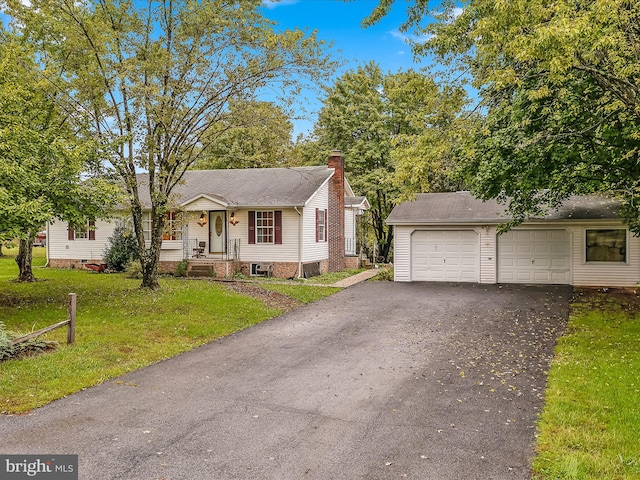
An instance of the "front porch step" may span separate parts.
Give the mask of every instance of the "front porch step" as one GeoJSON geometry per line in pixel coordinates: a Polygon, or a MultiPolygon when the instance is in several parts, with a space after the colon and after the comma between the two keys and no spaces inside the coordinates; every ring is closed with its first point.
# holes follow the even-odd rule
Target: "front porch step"
{"type": "Polygon", "coordinates": [[[215,270],[213,264],[193,264],[191,262],[187,271],[187,277],[208,277],[215,276],[215,270]]]}

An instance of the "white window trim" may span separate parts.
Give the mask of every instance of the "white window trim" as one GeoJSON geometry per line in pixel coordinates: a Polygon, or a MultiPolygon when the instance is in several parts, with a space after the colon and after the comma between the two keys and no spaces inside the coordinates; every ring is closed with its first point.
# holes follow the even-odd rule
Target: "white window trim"
{"type": "Polygon", "coordinates": [[[584,264],[593,265],[629,265],[629,244],[630,240],[629,231],[627,228],[615,226],[609,226],[607,227],[586,227],[583,231],[583,244],[582,242],[583,258],[584,264]],[[605,230],[625,230],[625,261],[609,261],[587,260],[587,231],[602,231],[605,230]]]}
{"type": "Polygon", "coordinates": [[[255,238],[256,244],[266,245],[270,245],[275,244],[275,211],[271,210],[255,210],[255,238]],[[265,219],[271,222],[271,225],[263,226],[259,223],[264,220],[261,218],[262,214],[269,214],[270,218],[265,219]],[[270,230],[270,234],[268,233],[264,235],[260,233],[262,229],[270,230]],[[263,241],[264,236],[270,237],[271,241],[263,241]]]}
{"type": "Polygon", "coordinates": [[[325,221],[327,218],[327,209],[318,209],[317,223],[318,237],[318,243],[323,243],[327,241],[327,226],[325,221]]]}
{"type": "Polygon", "coordinates": [[[83,226],[83,230],[79,230],[78,228],[74,228],[74,240],[80,241],[84,240],[88,240],[90,239],[89,234],[89,220],[85,221],[83,226]]]}
{"type": "MultiPolygon", "coordinates": [[[[163,236],[168,235],[177,237],[174,239],[163,239],[163,242],[173,242],[171,241],[181,242],[182,240],[183,231],[182,227],[175,227],[176,222],[179,225],[182,220],[180,217],[180,212],[176,211],[172,211],[167,214],[174,214],[175,218],[171,219],[169,215],[165,222],[165,226],[163,236]]],[[[152,230],[152,226],[151,211],[144,211],[142,217],[143,236],[146,242],[150,242],[152,230]]]]}

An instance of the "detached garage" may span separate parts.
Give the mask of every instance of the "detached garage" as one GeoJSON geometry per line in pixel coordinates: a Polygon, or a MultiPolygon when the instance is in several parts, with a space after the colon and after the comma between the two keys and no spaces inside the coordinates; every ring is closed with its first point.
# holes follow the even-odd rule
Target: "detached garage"
{"type": "Polygon", "coordinates": [[[497,234],[498,225],[509,220],[505,215],[505,208],[494,201],[484,202],[476,199],[467,192],[420,194],[415,201],[397,205],[386,222],[394,226],[394,272],[396,281],[438,281],[492,283],[567,284],[579,286],[636,286],[640,280],[640,239],[632,236],[616,214],[619,203],[612,199],[590,196],[572,197],[558,209],[541,218],[530,219],[522,225],[503,234],[497,234]]]}

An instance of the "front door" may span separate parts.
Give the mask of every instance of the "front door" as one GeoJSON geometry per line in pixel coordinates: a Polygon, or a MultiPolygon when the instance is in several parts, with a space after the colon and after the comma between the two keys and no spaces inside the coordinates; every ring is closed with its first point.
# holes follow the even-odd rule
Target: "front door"
{"type": "Polygon", "coordinates": [[[222,254],[226,253],[226,211],[210,211],[209,214],[209,249],[211,254],[222,254]]]}

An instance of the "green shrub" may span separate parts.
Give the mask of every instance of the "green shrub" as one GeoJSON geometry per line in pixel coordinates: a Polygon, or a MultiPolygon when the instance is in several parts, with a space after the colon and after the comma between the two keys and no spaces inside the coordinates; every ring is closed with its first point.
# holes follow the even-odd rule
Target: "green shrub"
{"type": "Polygon", "coordinates": [[[126,265],[125,269],[125,273],[128,278],[137,279],[142,279],[142,268],[140,262],[137,260],[130,260],[126,265]]]}
{"type": "Polygon", "coordinates": [[[0,322],[0,361],[10,358],[14,356],[15,350],[12,340],[11,336],[5,328],[4,322],[0,322]]]}
{"type": "Polygon", "coordinates": [[[37,338],[34,338],[20,343],[14,346],[15,351],[14,353],[14,357],[19,357],[23,356],[36,355],[52,349],[56,348],[59,342],[45,340],[37,338]]]}
{"type": "Polygon", "coordinates": [[[381,268],[375,278],[376,280],[383,281],[393,281],[394,279],[394,272],[393,268],[381,268]]]}
{"type": "Polygon", "coordinates": [[[186,260],[181,260],[183,261],[178,262],[176,266],[175,272],[175,276],[178,277],[185,277],[187,273],[188,267],[188,261],[186,260]]]}
{"type": "Polygon", "coordinates": [[[28,340],[14,345],[12,340],[16,336],[5,329],[5,325],[0,321],[0,362],[8,359],[31,355],[38,354],[55,347],[59,344],[54,341],[48,341],[37,338],[28,340]]]}
{"type": "Polygon", "coordinates": [[[125,271],[129,262],[138,259],[137,241],[129,225],[124,222],[120,222],[115,228],[112,236],[107,239],[108,244],[103,254],[104,260],[110,270],[120,272],[125,271]]]}

